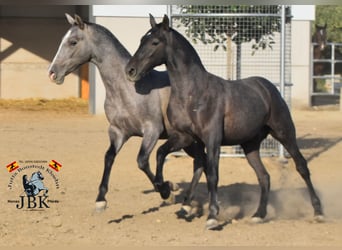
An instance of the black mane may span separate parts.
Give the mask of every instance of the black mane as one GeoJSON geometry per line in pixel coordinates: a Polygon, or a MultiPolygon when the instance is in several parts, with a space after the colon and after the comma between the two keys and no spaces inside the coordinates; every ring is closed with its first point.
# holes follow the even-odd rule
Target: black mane
{"type": "Polygon", "coordinates": [[[177,31],[170,27],[170,33],[171,31],[174,35],[174,36],[181,45],[182,49],[188,53],[192,55],[190,56],[189,56],[185,59],[189,60],[189,63],[194,64],[195,64],[202,67],[204,70],[205,68],[198,54],[194,48],[188,40],[182,35],[177,31]]]}

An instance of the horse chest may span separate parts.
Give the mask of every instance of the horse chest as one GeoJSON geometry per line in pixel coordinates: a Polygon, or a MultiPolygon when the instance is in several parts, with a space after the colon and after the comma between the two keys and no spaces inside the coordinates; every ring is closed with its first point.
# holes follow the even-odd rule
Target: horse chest
{"type": "Polygon", "coordinates": [[[190,95],[184,99],[173,99],[171,98],[169,106],[167,111],[167,115],[169,119],[172,126],[176,129],[187,133],[196,134],[200,127],[206,126],[206,121],[210,120],[210,116],[211,112],[207,112],[211,105],[204,100],[199,99],[190,95]]]}

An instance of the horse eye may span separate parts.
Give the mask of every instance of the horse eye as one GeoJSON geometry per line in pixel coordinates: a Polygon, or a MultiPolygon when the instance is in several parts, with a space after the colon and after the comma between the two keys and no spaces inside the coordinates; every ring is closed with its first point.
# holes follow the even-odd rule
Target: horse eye
{"type": "Polygon", "coordinates": [[[74,46],[78,43],[77,42],[76,40],[72,40],[68,43],[72,46],[74,46]]]}
{"type": "Polygon", "coordinates": [[[153,46],[155,46],[159,44],[159,41],[157,40],[153,40],[152,43],[153,46]]]}

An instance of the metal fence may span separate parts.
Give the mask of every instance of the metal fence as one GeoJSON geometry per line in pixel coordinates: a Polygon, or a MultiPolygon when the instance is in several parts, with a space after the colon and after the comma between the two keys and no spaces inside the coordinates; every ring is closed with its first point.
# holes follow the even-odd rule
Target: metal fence
{"type": "Polygon", "coordinates": [[[317,59],[314,58],[314,47],[319,44],[313,43],[312,42],[311,47],[312,58],[311,63],[311,106],[319,105],[338,104],[340,97],[340,91],[342,84],[342,43],[327,43],[325,49],[321,58],[317,59]],[[317,72],[314,72],[314,66],[318,67],[317,72]]]}
{"type": "MultiPolygon", "coordinates": [[[[208,71],[226,79],[232,80],[252,76],[262,76],[268,79],[278,87],[287,103],[290,107],[291,93],[291,86],[290,63],[291,59],[290,48],[291,31],[290,14],[290,8],[276,5],[270,6],[236,6],[236,8],[229,6],[198,6],[174,5],[169,7],[169,15],[171,18],[172,27],[184,35],[192,44],[198,53],[203,63],[208,71]],[[265,34],[260,39],[258,44],[255,39],[248,40],[248,37],[258,36],[254,31],[259,28],[264,30],[265,34]],[[246,32],[241,39],[245,39],[245,41],[240,43],[236,40],[238,35],[237,30],[241,27],[240,32],[246,32]]],[[[267,137],[262,143],[260,152],[262,156],[278,156],[284,153],[278,142],[271,137],[267,137]]],[[[221,152],[221,156],[244,156],[241,146],[233,146],[231,147],[222,147],[221,152]]]]}

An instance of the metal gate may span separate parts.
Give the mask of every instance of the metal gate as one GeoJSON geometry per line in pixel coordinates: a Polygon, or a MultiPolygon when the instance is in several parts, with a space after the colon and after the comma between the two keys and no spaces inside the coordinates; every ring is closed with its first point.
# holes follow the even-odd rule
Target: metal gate
{"type": "MultiPolygon", "coordinates": [[[[270,6],[212,6],[173,5],[169,7],[169,14],[172,27],[184,35],[191,43],[198,53],[204,65],[208,71],[226,79],[232,80],[252,76],[262,76],[268,79],[276,85],[289,106],[291,98],[290,65],[291,58],[290,49],[291,29],[290,18],[290,7],[280,6],[276,5],[270,6]],[[240,27],[247,30],[247,32],[255,32],[255,29],[264,29],[265,33],[259,40],[253,39],[249,41],[239,43],[235,41],[238,35],[237,31],[240,27]]],[[[284,152],[282,146],[275,140],[271,137],[267,137],[263,142],[261,146],[260,152],[262,156],[283,156],[284,152]]],[[[244,156],[243,149],[239,146],[233,146],[231,147],[222,147],[221,152],[221,156],[244,156]]],[[[258,36],[252,33],[250,37],[258,36]]]]}
{"type": "Polygon", "coordinates": [[[327,105],[331,105],[338,104],[340,99],[340,94],[342,83],[342,43],[327,43],[325,50],[324,57],[318,59],[314,59],[314,47],[319,44],[313,43],[311,45],[311,56],[312,54],[311,67],[311,106],[327,105]],[[320,68],[315,76],[314,70],[315,65],[320,68]]]}

